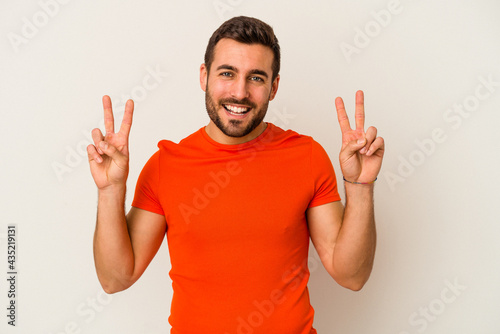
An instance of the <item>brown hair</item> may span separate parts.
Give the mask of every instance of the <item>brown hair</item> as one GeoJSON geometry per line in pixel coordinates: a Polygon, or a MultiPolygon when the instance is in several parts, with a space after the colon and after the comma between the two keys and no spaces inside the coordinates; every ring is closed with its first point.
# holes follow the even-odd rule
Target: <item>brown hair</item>
{"type": "Polygon", "coordinates": [[[273,81],[278,76],[280,68],[280,47],[277,39],[271,26],[260,20],[250,17],[240,16],[229,19],[225,22],[214,32],[209,41],[205,54],[204,61],[208,72],[213,61],[215,45],[222,39],[227,38],[232,39],[238,42],[246,44],[261,44],[270,48],[274,55],[272,67],[273,75],[273,81]]]}

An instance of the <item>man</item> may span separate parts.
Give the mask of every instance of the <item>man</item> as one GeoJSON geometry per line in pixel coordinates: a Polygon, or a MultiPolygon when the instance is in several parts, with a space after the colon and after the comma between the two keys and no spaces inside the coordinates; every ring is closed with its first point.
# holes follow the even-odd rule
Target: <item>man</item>
{"type": "Polygon", "coordinates": [[[325,151],[310,137],[284,130],[263,121],[269,102],[275,98],[279,84],[280,49],[272,28],[260,20],[246,17],[236,17],[224,23],[211,37],[200,72],[200,84],[205,93],[210,123],[177,144],[163,140],[140,174],[131,210],[125,215],[124,207],[129,154],[128,137],[132,122],[133,101],[127,102],[120,131],[115,133],[111,101],[106,95],[103,99],[106,135],[96,128],[92,133],[94,144],[88,147],[89,162],[99,195],[94,247],[96,270],[104,291],[111,293],[127,289],[140,277],[156,253],[166,232],[171,257],[173,296],[169,321],[172,326],[171,333],[245,333],[302,334],[317,333],[312,326],[314,311],[309,301],[307,286],[309,275],[307,260],[310,237],[327,271],[340,285],[353,290],[361,289],[372,271],[376,239],[373,209],[373,187],[381,165],[385,145],[373,126],[364,132],[364,104],[362,91],[356,93],[355,129],[351,129],[342,99],[338,97],[335,102],[342,134],[340,164],[345,181],[346,205],[344,209],[337,191],[335,174],[325,151]]]}

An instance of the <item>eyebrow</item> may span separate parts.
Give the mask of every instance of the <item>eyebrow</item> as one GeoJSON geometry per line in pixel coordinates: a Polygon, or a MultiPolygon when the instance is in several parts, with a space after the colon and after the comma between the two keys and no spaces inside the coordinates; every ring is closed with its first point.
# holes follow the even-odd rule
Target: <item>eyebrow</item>
{"type": "MultiPolygon", "coordinates": [[[[233,66],[225,64],[224,64],[217,67],[217,70],[221,70],[224,69],[233,71],[237,73],[239,72],[239,70],[233,66]]],[[[250,74],[255,74],[260,75],[266,78],[268,78],[269,77],[267,73],[265,71],[257,69],[252,69],[254,70],[250,70],[250,74]]]]}

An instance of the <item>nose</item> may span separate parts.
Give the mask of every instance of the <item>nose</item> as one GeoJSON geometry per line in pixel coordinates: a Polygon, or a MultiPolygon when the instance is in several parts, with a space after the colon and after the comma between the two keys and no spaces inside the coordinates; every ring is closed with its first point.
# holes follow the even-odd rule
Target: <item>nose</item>
{"type": "Polygon", "coordinates": [[[231,88],[231,96],[236,99],[241,100],[249,97],[248,83],[246,79],[247,78],[245,78],[241,76],[234,80],[232,85],[231,88]]]}

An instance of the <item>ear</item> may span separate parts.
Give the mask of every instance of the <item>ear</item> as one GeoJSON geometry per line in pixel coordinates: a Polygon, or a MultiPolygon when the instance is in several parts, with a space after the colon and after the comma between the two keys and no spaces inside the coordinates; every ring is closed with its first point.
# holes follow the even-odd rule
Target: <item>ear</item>
{"type": "Polygon", "coordinates": [[[280,75],[278,75],[274,80],[272,84],[271,91],[269,99],[269,101],[272,101],[275,97],[277,93],[279,85],[280,77],[280,75]]]}
{"type": "Polygon", "coordinates": [[[208,77],[207,69],[205,64],[202,64],[200,67],[200,86],[203,91],[206,92],[207,83],[208,77]]]}

